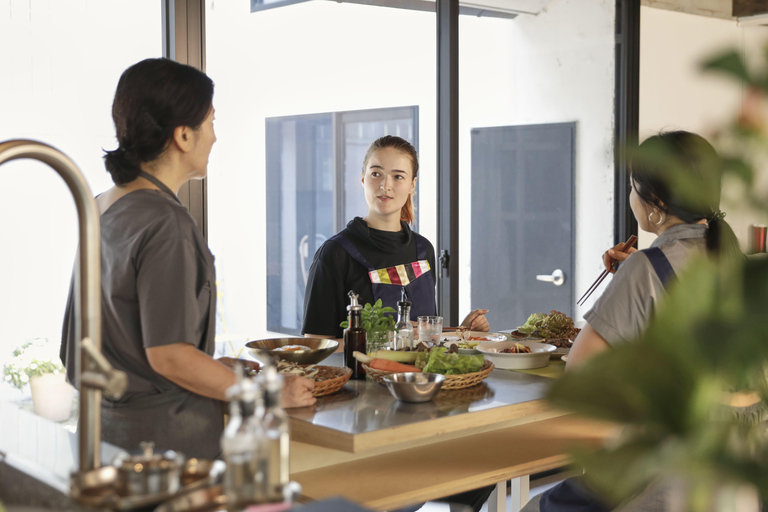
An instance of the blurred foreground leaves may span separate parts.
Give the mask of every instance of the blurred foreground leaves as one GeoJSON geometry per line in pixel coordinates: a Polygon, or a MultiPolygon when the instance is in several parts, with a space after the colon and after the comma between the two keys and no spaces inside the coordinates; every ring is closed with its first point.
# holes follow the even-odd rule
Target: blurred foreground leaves
{"type": "MultiPolygon", "coordinates": [[[[642,339],[614,347],[557,381],[547,397],[556,406],[625,426],[620,438],[598,451],[575,453],[575,461],[586,468],[586,477],[607,499],[619,503],[658,479],[681,479],[687,484],[689,510],[708,510],[722,485],[753,484],[764,503],[768,503],[768,441],[764,425],[759,422],[768,410],[763,404],[741,409],[742,415],[726,405],[732,392],[747,391],[756,392],[768,404],[766,373],[768,353],[768,259],[737,258],[715,261],[702,259],[694,261],[670,288],[642,339]]],[[[712,163],[711,172],[728,174],[742,184],[742,202],[751,206],[760,216],[768,214],[768,201],[754,186],[758,162],[768,157],[768,134],[765,121],[765,98],[768,93],[768,50],[763,70],[750,70],[736,51],[725,52],[704,63],[703,69],[732,77],[744,84],[748,93],[741,111],[713,137],[722,159],[712,163]]],[[[701,183],[687,179],[684,172],[675,172],[675,167],[685,164],[658,149],[632,155],[671,171],[674,190],[689,199],[701,200],[703,208],[720,194],[715,190],[706,190],[701,183]]]]}

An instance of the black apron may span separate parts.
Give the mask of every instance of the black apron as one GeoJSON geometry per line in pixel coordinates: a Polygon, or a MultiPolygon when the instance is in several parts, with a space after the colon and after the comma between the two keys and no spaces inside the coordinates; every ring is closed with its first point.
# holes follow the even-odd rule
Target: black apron
{"type": "Polygon", "coordinates": [[[401,289],[405,288],[408,298],[411,302],[411,318],[415,319],[419,316],[436,316],[435,283],[434,275],[427,260],[427,239],[416,233],[412,233],[416,240],[417,254],[417,261],[386,268],[378,269],[374,268],[361,253],[350,239],[339,233],[329,239],[340,244],[353,259],[367,269],[375,300],[382,299],[382,305],[397,309],[397,302],[401,300],[401,289]]]}
{"type": "MultiPolygon", "coordinates": [[[[222,403],[216,399],[205,397],[180,388],[170,391],[161,391],[157,394],[133,398],[127,402],[114,402],[102,399],[102,436],[105,441],[130,451],[138,451],[140,441],[155,441],[155,451],[173,450],[180,452],[188,458],[194,457],[208,459],[215,459],[221,454],[220,441],[224,426],[222,403]]],[[[208,279],[211,295],[209,306],[208,329],[199,349],[212,357],[215,349],[214,338],[211,330],[215,328],[216,309],[215,274],[209,272],[208,279]]],[[[140,170],[140,175],[181,204],[176,195],[164,184],[151,174],[140,170]]]]}

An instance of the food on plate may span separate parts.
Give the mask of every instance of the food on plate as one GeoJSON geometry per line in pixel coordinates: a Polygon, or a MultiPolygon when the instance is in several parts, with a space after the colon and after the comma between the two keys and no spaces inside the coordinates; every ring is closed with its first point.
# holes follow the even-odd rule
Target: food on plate
{"type": "Polygon", "coordinates": [[[532,313],[526,321],[524,325],[519,327],[517,330],[522,334],[529,335],[533,333],[545,320],[547,315],[540,313],[532,313]]]}
{"type": "MultiPolygon", "coordinates": [[[[460,342],[457,344],[459,349],[474,349],[479,345],[480,341],[467,341],[465,342],[460,342]]],[[[487,341],[487,338],[484,338],[483,341],[487,341]]]]}
{"type": "Polygon", "coordinates": [[[277,352],[286,351],[307,351],[312,349],[308,346],[297,344],[292,344],[290,345],[286,345],[274,348],[273,351],[277,352]]]}
{"type": "Polygon", "coordinates": [[[432,373],[439,373],[447,375],[458,375],[477,372],[483,368],[484,360],[483,355],[461,355],[457,353],[451,353],[446,347],[436,347],[427,352],[420,352],[417,354],[416,367],[421,368],[423,372],[432,373]]]}
{"type": "Polygon", "coordinates": [[[560,338],[558,339],[547,339],[541,340],[542,342],[553,345],[559,348],[567,348],[567,349],[571,348],[573,344],[573,340],[569,339],[564,339],[560,338]]]}
{"type": "Polygon", "coordinates": [[[513,346],[500,350],[499,349],[499,353],[508,354],[533,353],[530,347],[516,342],[513,346]]]}
{"type": "Polygon", "coordinates": [[[567,348],[573,343],[569,341],[574,339],[580,331],[579,327],[575,329],[573,319],[561,312],[553,310],[547,315],[540,313],[535,313],[530,316],[524,325],[518,328],[520,332],[531,336],[545,339],[547,343],[567,348]]]}
{"type": "Polygon", "coordinates": [[[277,362],[277,369],[279,373],[287,374],[289,373],[308,378],[312,380],[316,380],[315,378],[320,370],[314,365],[310,365],[302,366],[296,363],[282,360],[277,362]]]}

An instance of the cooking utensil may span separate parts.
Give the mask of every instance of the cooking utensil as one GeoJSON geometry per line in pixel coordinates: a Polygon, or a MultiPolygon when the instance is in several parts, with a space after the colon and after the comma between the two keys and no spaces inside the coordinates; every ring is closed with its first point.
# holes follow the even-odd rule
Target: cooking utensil
{"type": "MultiPolygon", "coordinates": [[[[577,302],[578,305],[583,305],[589,297],[595,291],[610,272],[607,268],[600,275],[585,293],[577,302]]],[[[625,253],[628,251],[637,240],[636,235],[631,235],[629,238],[618,250],[625,253]]],[[[610,269],[615,269],[619,261],[611,257],[610,269]]]]}
{"type": "Polygon", "coordinates": [[[154,442],[140,442],[142,453],[133,456],[123,451],[115,456],[113,463],[117,470],[116,491],[121,496],[142,496],[163,493],[174,493],[179,490],[184,459],[183,455],[173,451],[167,451],[163,453],[154,453],[154,442]]]}
{"type": "Polygon", "coordinates": [[[433,373],[428,373],[410,372],[408,373],[396,373],[384,377],[383,381],[395,399],[407,402],[426,402],[432,400],[442,386],[445,379],[444,375],[433,373]]]}
{"type": "Polygon", "coordinates": [[[252,355],[257,359],[262,359],[264,354],[269,354],[269,356],[303,365],[316,364],[322,361],[335,352],[339,345],[338,341],[330,339],[312,338],[276,338],[251,341],[244,345],[250,349],[252,355]],[[307,350],[286,351],[274,350],[287,345],[302,345],[308,347],[307,350]]]}

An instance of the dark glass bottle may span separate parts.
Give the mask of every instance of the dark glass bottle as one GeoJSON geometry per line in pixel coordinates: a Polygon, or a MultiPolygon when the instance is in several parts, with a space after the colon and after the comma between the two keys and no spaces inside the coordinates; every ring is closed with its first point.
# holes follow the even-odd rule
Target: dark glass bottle
{"type": "Polygon", "coordinates": [[[352,379],[365,379],[365,372],[361,363],[354,358],[353,352],[357,351],[362,353],[366,353],[366,332],[361,326],[361,316],[362,306],[358,304],[358,295],[351,291],[349,292],[350,304],[347,308],[349,312],[349,326],[344,332],[344,364],[352,370],[352,379]]]}

